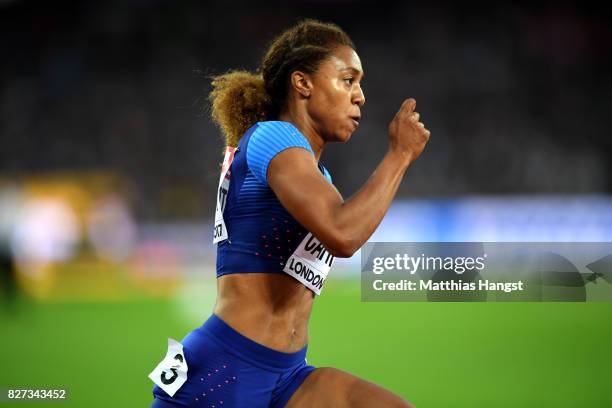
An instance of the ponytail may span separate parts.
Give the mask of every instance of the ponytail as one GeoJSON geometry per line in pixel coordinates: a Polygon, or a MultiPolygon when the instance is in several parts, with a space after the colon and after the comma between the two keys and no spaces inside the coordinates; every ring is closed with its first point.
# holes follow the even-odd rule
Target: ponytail
{"type": "Polygon", "coordinates": [[[227,145],[235,148],[244,133],[257,122],[266,120],[271,106],[271,99],[266,91],[263,79],[261,75],[243,71],[232,71],[213,78],[212,84],[213,88],[209,96],[212,107],[211,115],[214,122],[221,128],[227,145]]]}

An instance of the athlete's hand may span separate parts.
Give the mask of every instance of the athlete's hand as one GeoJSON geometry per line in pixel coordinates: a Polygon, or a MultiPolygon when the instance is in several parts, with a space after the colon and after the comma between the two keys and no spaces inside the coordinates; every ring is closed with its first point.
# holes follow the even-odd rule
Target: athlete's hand
{"type": "Polygon", "coordinates": [[[388,128],[389,136],[390,152],[398,153],[407,160],[407,164],[417,159],[423,150],[430,136],[430,132],[425,127],[423,123],[419,121],[420,116],[418,112],[415,112],[416,102],[412,97],[404,101],[388,128]]]}

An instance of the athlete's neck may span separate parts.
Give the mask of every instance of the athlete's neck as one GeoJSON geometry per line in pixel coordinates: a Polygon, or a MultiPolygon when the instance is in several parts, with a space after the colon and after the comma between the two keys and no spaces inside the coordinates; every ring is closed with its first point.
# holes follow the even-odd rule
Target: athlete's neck
{"type": "Polygon", "coordinates": [[[288,122],[294,125],[305,137],[308,141],[313,151],[315,157],[318,162],[324,148],[325,142],[323,138],[316,130],[312,121],[308,119],[306,115],[291,114],[293,112],[284,112],[278,115],[279,120],[288,122]]]}

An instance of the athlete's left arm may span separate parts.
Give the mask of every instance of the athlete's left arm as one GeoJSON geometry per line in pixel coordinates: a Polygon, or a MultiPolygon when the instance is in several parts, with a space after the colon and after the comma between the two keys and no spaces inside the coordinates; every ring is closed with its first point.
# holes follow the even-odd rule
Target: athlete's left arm
{"type": "Polygon", "coordinates": [[[283,151],[272,159],[268,171],[268,183],[280,201],[293,217],[318,238],[334,256],[349,257],[365,243],[382,220],[398,188],[408,164],[403,156],[389,152],[365,184],[355,195],[345,202],[336,188],[324,178],[317,166],[316,160],[312,154],[301,148],[291,148],[283,151]]]}

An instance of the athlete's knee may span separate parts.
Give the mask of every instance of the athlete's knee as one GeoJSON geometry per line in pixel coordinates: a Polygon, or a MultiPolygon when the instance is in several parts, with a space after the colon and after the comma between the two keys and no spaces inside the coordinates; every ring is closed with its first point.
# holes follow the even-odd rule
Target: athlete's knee
{"type": "Polygon", "coordinates": [[[385,390],[387,395],[381,395],[380,400],[381,404],[377,406],[388,408],[415,408],[415,406],[396,395],[390,392],[385,390]]]}
{"type": "Polygon", "coordinates": [[[388,390],[380,386],[337,369],[333,368],[321,368],[316,370],[318,375],[312,379],[327,388],[334,389],[340,393],[339,397],[341,402],[337,406],[360,407],[369,407],[374,406],[383,408],[414,408],[414,405],[406,401],[399,396],[388,390]]]}
{"type": "Polygon", "coordinates": [[[402,400],[401,402],[400,400],[400,405],[397,406],[397,408],[417,408],[414,405],[406,401],[402,400]]]}

